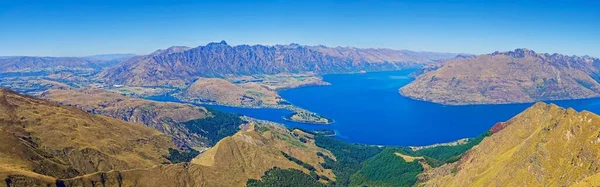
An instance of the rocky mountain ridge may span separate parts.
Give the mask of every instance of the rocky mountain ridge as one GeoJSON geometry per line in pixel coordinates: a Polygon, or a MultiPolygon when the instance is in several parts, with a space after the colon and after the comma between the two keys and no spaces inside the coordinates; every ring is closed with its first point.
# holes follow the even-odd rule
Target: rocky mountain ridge
{"type": "Polygon", "coordinates": [[[394,70],[422,65],[444,57],[451,58],[455,54],[429,53],[411,52],[398,50],[384,49],[332,48],[321,46],[305,46],[296,44],[268,46],[260,45],[244,45],[230,46],[224,41],[216,43],[211,43],[191,49],[178,47],[163,51],[172,51],[165,53],[160,51],[141,58],[134,58],[116,67],[105,70],[100,77],[112,83],[139,86],[147,86],[184,85],[202,77],[223,77],[229,75],[242,75],[313,72],[321,74],[357,72],[362,70],[369,71],[394,70]]]}

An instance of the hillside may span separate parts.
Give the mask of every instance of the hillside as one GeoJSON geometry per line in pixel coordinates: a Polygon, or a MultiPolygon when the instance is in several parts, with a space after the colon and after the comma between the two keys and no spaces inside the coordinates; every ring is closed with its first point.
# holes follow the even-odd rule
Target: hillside
{"type": "Polygon", "coordinates": [[[264,75],[257,79],[258,76],[249,76],[229,78],[238,83],[236,84],[220,78],[200,78],[185,89],[175,95],[179,100],[192,103],[203,104],[211,104],[240,107],[263,108],[284,108],[295,112],[292,115],[283,117],[284,119],[297,122],[317,124],[332,124],[332,120],[315,113],[292,105],[286,101],[277,93],[277,89],[282,89],[310,85],[327,85],[321,79],[310,75],[306,77],[298,75],[287,75],[277,74],[279,75],[269,76],[264,75]]]}
{"type": "Polygon", "coordinates": [[[226,80],[217,78],[200,78],[183,91],[178,98],[185,101],[191,102],[215,104],[234,106],[256,107],[266,105],[277,105],[284,101],[277,93],[276,91],[260,84],[251,82],[252,83],[244,83],[240,85],[236,85],[226,80]]]}
{"type": "MultiPolygon", "coordinates": [[[[175,148],[169,137],[155,130],[138,124],[125,122],[108,117],[92,115],[73,107],[60,106],[50,102],[21,95],[1,88],[0,93],[0,160],[0,178],[4,181],[1,186],[154,186],[244,186],[249,179],[260,179],[265,172],[274,168],[292,169],[287,171],[303,176],[307,180],[315,182],[317,176],[322,184],[336,179],[332,172],[320,165],[325,162],[323,157],[336,158],[328,151],[318,147],[314,143],[314,136],[299,130],[289,130],[279,125],[248,119],[249,123],[243,126],[243,130],[229,137],[224,138],[213,147],[188,163],[171,164],[165,159],[171,148],[175,148]]],[[[289,175],[285,172],[274,175],[289,175]]],[[[94,103],[85,103],[92,107],[94,103]]]]}
{"type": "Polygon", "coordinates": [[[411,83],[400,89],[402,95],[415,99],[450,105],[522,103],[549,100],[578,99],[600,97],[600,59],[584,56],[584,57],[537,53],[527,49],[517,49],[509,52],[496,52],[492,54],[482,55],[471,58],[457,58],[449,61],[441,68],[424,74],[411,83]]]}
{"type": "Polygon", "coordinates": [[[260,45],[245,45],[231,46],[223,41],[218,43],[211,43],[207,45],[189,49],[184,47],[176,47],[171,50],[161,50],[144,57],[130,59],[116,67],[105,70],[100,76],[109,82],[115,84],[122,84],[132,86],[180,86],[193,81],[201,77],[223,77],[229,75],[244,75],[313,72],[321,74],[326,73],[340,73],[357,72],[362,70],[371,71],[400,69],[422,65],[444,57],[451,58],[453,54],[424,53],[385,49],[330,48],[322,46],[304,46],[296,44],[268,46],[260,45]]]}
{"type": "MultiPolygon", "coordinates": [[[[273,167],[293,169],[307,174],[313,172],[320,176],[325,176],[331,180],[335,179],[331,171],[322,167],[319,163],[324,162],[322,157],[318,156],[317,152],[332,155],[326,151],[316,147],[310,135],[297,131],[290,131],[282,127],[265,124],[258,124],[254,123],[249,125],[243,130],[230,137],[221,140],[217,145],[195,159],[190,163],[158,166],[146,169],[137,169],[133,170],[104,172],[68,179],[59,180],[58,182],[67,186],[95,186],[196,186],[245,186],[249,179],[260,179],[265,172],[273,167]],[[299,138],[306,138],[308,142],[304,143],[299,138]]],[[[323,178],[322,182],[327,182],[323,178]]]]}
{"type": "Polygon", "coordinates": [[[108,117],[92,115],[78,109],[71,107],[60,106],[46,101],[21,95],[5,89],[0,89],[0,177],[6,184],[24,182],[29,184],[24,186],[30,186],[41,181],[51,181],[55,178],[69,178],[100,171],[123,170],[149,167],[168,161],[163,157],[168,154],[168,148],[175,148],[169,137],[157,131],[139,124],[129,123],[108,117]]]}
{"type": "Polygon", "coordinates": [[[203,107],[177,103],[165,103],[126,97],[120,94],[106,91],[99,89],[88,89],[84,90],[51,90],[43,93],[40,97],[62,104],[76,107],[94,114],[100,114],[127,121],[144,124],[173,137],[174,142],[179,148],[196,147],[208,147],[210,140],[200,135],[190,131],[183,123],[188,121],[201,119],[212,116],[208,110],[203,107]]]}
{"type": "Polygon", "coordinates": [[[598,174],[600,165],[597,161],[600,157],[599,139],[600,129],[600,116],[586,111],[578,112],[572,109],[564,109],[557,106],[542,103],[538,103],[498,127],[496,133],[486,138],[479,144],[465,154],[457,163],[443,166],[428,172],[432,178],[424,183],[424,186],[568,186],[579,182],[583,184],[594,184],[598,174]]]}

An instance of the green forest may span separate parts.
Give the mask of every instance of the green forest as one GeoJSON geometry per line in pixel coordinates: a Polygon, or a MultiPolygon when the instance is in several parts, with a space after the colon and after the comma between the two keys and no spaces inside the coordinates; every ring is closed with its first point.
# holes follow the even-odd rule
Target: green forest
{"type": "Polygon", "coordinates": [[[238,131],[240,125],[246,122],[240,118],[242,117],[238,114],[236,114],[223,112],[207,108],[213,116],[205,118],[193,120],[183,123],[191,132],[196,133],[208,139],[210,146],[214,145],[220,140],[225,137],[230,136],[234,134],[238,131]]]}
{"type": "Polygon", "coordinates": [[[283,169],[276,167],[265,172],[264,176],[262,176],[260,180],[251,179],[247,181],[247,187],[324,187],[326,186],[320,183],[316,179],[309,175],[299,170],[293,169],[283,169]]]}
{"type": "Polygon", "coordinates": [[[470,140],[465,144],[453,146],[441,146],[412,151],[409,147],[397,146],[389,146],[385,147],[366,145],[348,143],[331,137],[320,135],[315,135],[315,142],[318,146],[331,151],[335,156],[337,161],[322,154],[317,154],[325,159],[325,162],[321,165],[325,168],[333,170],[337,180],[328,184],[328,186],[413,186],[417,181],[417,177],[423,170],[422,165],[418,161],[408,162],[394,154],[397,153],[417,157],[422,156],[428,164],[433,167],[438,167],[446,163],[450,163],[458,161],[461,155],[479,143],[486,137],[492,134],[488,131],[470,140]]]}

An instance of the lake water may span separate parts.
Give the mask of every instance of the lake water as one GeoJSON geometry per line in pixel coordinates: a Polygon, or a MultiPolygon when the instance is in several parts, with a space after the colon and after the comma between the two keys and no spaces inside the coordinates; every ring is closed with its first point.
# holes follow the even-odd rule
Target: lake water
{"type": "MultiPolygon", "coordinates": [[[[403,70],[405,71],[379,72],[360,74],[347,74],[325,75],[324,80],[331,83],[331,86],[323,86],[305,87],[281,91],[280,95],[293,104],[335,120],[335,124],[327,125],[314,125],[290,122],[281,119],[291,111],[275,109],[253,109],[217,106],[209,106],[224,111],[238,113],[252,117],[282,123],[289,127],[299,127],[305,129],[329,129],[337,132],[337,138],[350,142],[379,145],[426,145],[453,141],[461,138],[474,137],[486,131],[496,123],[505,121],[529,107],[531,104],[449,106],[414,100],[401,96],[398,92],[399,88],[414,80],[406,76],[413,70],[403,70]]],[[[572,107],[577,110],[588,110],[600,114],[600,99],[563,101],[551,102],[564,107],[572,107]]]]}

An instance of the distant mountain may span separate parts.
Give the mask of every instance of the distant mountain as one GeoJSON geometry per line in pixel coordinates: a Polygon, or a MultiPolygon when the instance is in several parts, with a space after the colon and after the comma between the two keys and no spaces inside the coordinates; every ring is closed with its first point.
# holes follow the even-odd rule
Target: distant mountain
{"type": "Polygon", "coordinates": [[[130,59],[116,67],[105,70],[100,77],[112,83],[139,86],[154,86],[175,85],[180,86],[191,82],[200,77],[221,77],[229,75],[273,74],[285,72],[289,73],[314,72],[319,74],[356,72],[364,70],[369,71],[394,70],[411,67],[418,67],[444,57],[450,58],[457,55],[453,54],[446,54],[385,49],[362,49],[347,47],[330,48],[322,46],[304,46],[296,44],[271,46],[257,45],[252,46],[246,45],[231,46],[223,41],[218,43],[212,43],[194,48],[176,47],[158,51],[143,57],[130,59]]]}
{"type": "Polygon", "coordinates": [[[521,103],[548,100],[578,99],[600,97],[600,59],[585,56],[581,57],[556,54],[537,53],[527,49],[517,49],[509,52],[497,52],[490,54],[466,58],[457,58],[449,60],[444,66],[436,70],[424,74],[411,83],[400,89],[400,93],[411,98],[445,104],[457,105],[466,104],[486,104],[521,103]]]}
{"type": "Polygon", "coordinates": [[[137,56],[136,54],[99,54],[101,55],[96,55],[81,57],[87,59],[104,61],[119,60],[126,60],[132,57],[137,56]]]}
{"type": "Polygon", "coordinates": [[[578,112],[572,109],[564,109],[557,106],[538,103],[505,123],[500,123],[495,126],[495,132],[463,155],[459,161],[426,171],[422,177],[427,176],[432,177],[418,186],[556,186],[597,186],[600,179],[599,169],[600,149],[600,139],[598,135],[600,131],[600,116],[586,111],[578,112]]]}
{"type": "Polygon", "coordinates": [[[116,65],[131,58],[137,56],[133,54],[108,54],[104,55],[98,55],[82,57],[48,57],[26,56],[10,56],[0,57],[0,72],[30,72],[53,71],[66,70],[89,71],[100,71],[104,68],[116,65]]]}
{"type": "Polygon", "coordinates": [[[168,55],[170,54],[183,52],[188,50],[192,48],[184,46],[183,46],[175,46],[165,49],[161,49],[157,50],[154,52],[149,55],[151,56],[164,55],[168,55]]]}
{"type": "Polygon", "coordinates": [[[88,58],[70,57],[43,57],[21,56],[16,57],[12,57],[0,58],[0,72],[31,72],[54,71],[65,70],[90,71],[99,71],[104,68],[114,65],[120,62],[119,60],[101,60],[88,58]]]}

